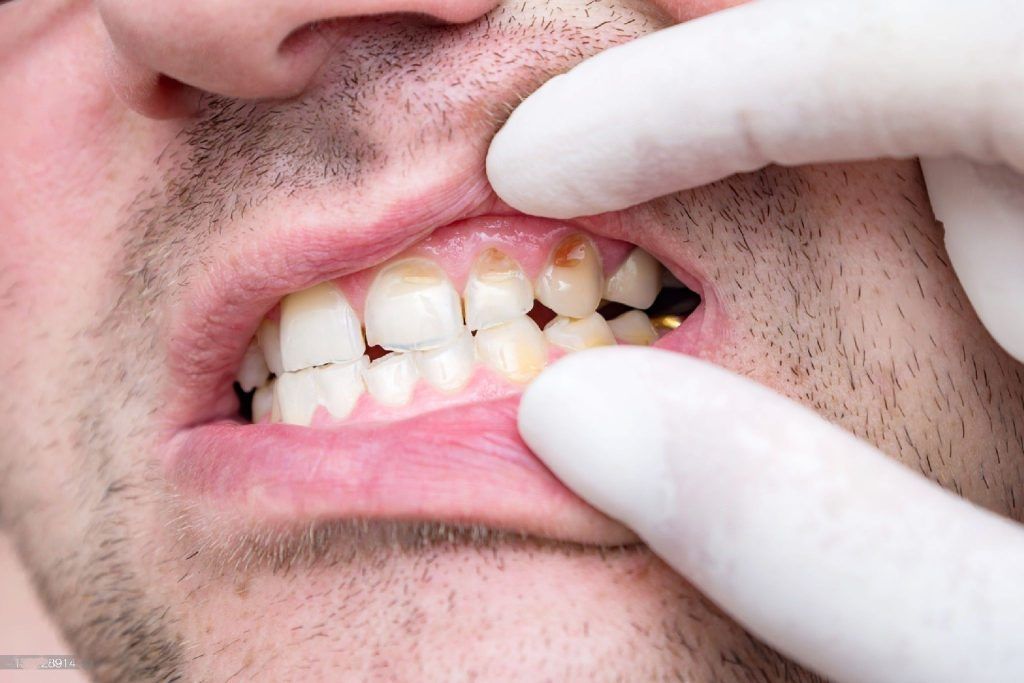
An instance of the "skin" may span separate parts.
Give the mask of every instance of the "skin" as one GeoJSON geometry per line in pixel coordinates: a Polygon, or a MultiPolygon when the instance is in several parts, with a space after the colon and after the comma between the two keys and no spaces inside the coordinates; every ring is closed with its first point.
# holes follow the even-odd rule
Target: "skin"
{"type": "MultiPolygon", "coordinates": [[[[126,106],[103,22],[93,4],[37,1],[0,6],[0,132],[7,163],[0,165],[0,217],[6,247],[0,255],[0,372],[7,388],[0,399],[0,520],[77,655],[92,661],[98,680],[361,679],[815,680],[815,676],[756,641],[643,548],[590,549],[473,529],[340,522],[308,529],[223,534],[199,524],[154,467],[161,404],[168,391],[164,332],[184,282],[206,272],[210,255],[229,252],[254,231],[273,230],[271,217],[299,215],[314,203],[333,202],[359,212],[463,167],[480,177],[487,142],[517,98],[590,53],[664,25],[669,6],[567,3],[501,5],[484,23],[443,27],[405,18],[347,20],[337,25],[338,44],[299,98],[270,104],[204,95],[195,118],[146,119],[126,106]]],[[[631,208],[628,222],[644,225],[630,240],[673,245],[711,283],[728,316],[728,335],[704,355],[802,402],[935,481],[992,510],[1021,522],[1024,373],[984,332],[951,271],[914,161],[770,169],[631,208]]]]}

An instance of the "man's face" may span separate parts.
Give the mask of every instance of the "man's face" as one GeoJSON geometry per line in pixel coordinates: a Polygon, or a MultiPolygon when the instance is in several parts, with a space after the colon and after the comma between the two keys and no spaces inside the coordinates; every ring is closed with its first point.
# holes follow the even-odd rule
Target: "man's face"
{"type": "MultiPolygon", "coordinates": [[[[504,244],[533,276],[543,268],[556,236],[584,233],[610,263],[640,244],[701,295],[701,307],[658,345],[709,359],[801,401],[907,464],[990,509],[1020,519],[1022,417],[1024,375],[984,332],[952,275],[915,162],[894,162],[764,170],[614,214],[567,223],[520,217],[492,197],[482,169],[487,143],[518,99],[589,54],[714,8],[706,1],[662,7],[618,0],[502,4],[476,22],[446,26],[407,14],[350,19],[323,26],[333,50],[304,93],[286,101],[245,101],[207,94],[192,118],[149,119],[130,110],[113,94],[107,67],[108,31],[91,3],[22,0],[0,7],[0,222],[5,240],[0,260],[0,377],[0,516],[77,653],[106,679],[349,679],[808,680],[814,676],[761,644],[608,520],[568,493],[525,451],[514,430],[515,398],[523,385],[477,364],[469,386],[449,393],[420,388],[403,408],[378,407],[367,394],[344,420],[319,413],[312,426],[243,423],[232,381],[252,335],[285,295],[328,280],[342,285],[362,314],[366,287],[381,264],[405,252],[433,257],[456,283],[465,281],[478,245],[504,244]]],[[[232,16],[204,29],[230,41],[232,16]]],[[[166,37],[187,52],[191,34],[166,37]]]]}

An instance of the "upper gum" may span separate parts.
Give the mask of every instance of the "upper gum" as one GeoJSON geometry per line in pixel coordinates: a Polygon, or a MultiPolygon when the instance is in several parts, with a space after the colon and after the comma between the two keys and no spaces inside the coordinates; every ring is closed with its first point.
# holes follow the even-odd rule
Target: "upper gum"
{"type": "Polygon", "coordinates": [[[510,227],[509,222],[498,219],[485,220],[475,219],[437,229],[426,238],[385,261],[370,268],[341,277],[334,281],[342,290],[361,319],[365,319],[364,310],[366,295],[372,281],[381,268],[400,259],[416,257],[429,259],[441,266],[461,296],[476,255],[489,247],[495,247],[518,262],[530,280],[535,280],[547,262],[551,250],[565,237],[574,233],[583,234],[592,240],[601,255],[603,268],[606,277],[610,276],[635,246],[627,242],[602,237],[568,224],[552,225],[545,221],[543,225],[510,227]]]}

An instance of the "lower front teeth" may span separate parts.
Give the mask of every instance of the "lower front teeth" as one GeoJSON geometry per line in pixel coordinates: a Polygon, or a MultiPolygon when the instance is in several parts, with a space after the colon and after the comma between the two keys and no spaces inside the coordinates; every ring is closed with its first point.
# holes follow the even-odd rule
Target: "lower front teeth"
{"type": "MultiPolygon", "coordinates": [[[[370,284],[364,305],[365,341],[361,321],[340,286],[329,281],[282,299],[280,321],[264,319],[244,356],[237,379],[242,391],[251,392],[251,420],[309,425],[321,406],[334,420],[348,417],[366,392],[380,406],[403,406],[410,402],[421,379],[435,391],[452,394],[467,387],[479,363],[514,383],[527,383],[545,368],[552,346],[568,352],[618,343],[648,345],[682,322],[680,315],[649,316],[640,310],[629,310],[607,321],[600,311],[651,306],[660,292],[667,272],[653,257],[636,247],[606,281],[599,251],[587,236],[575,233],[559,241],[533,284],[517,261],[493,246],[478,253],[467,277],[462,301],[447,274],[433,261],[420,257],[399,259],[383,266],[370,284]],[[529,314],[534,307],[534,297],[557,315],[541,330],[529,314]],[[366,343],[391,351],[371,362],[366,355],[366,343]]],[[[543,306],[533,313],[544,319],[543,306]]],[[[663,302],[654,307],[665,311],[663,302]]]]}

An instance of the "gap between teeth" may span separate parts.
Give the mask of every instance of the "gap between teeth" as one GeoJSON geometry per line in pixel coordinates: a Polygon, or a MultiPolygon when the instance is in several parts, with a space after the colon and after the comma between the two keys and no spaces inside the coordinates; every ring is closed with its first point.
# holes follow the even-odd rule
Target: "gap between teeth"
{"type": "Polygon", "coordinates": [[[585,235],[573,234],[558,242],[539,275],[532,283],[515,259],[492,247],[477,254],[461,297],[440,266],[424,258],[400,258],[380,268],[367,292],[363,322],[335,282],[325,282],[282,299],[279,322],[264,319],[243,358],[237,378],[243,391],[255,391],[252,398],[252,420],[308,425],[321,405],[336,419],[345,419],[365,392],[382,406],[408,405],[419,381],[445,393],[456,393],[467,385],[479,364],[518,384],[530,381],[547,365],[550,346],[569,352],[618,343],[649,345],[657,340],[660,333],[642,310],[630,310],[609,321],[597,311],[604,300],[640,309],[649,308],[663,287],[663,267],[645,251],[636,247],[606,281],[598,250],[585,235]],[[542,330],[528,315],[536,300],[557,314],[542,330]],[[366,354],[367,343],[390,351],[371,362],[366,354]]]}

